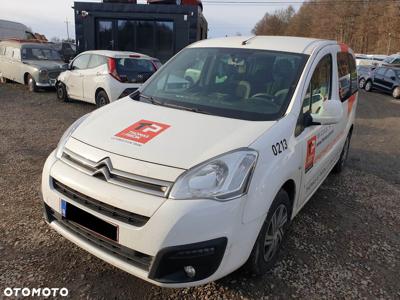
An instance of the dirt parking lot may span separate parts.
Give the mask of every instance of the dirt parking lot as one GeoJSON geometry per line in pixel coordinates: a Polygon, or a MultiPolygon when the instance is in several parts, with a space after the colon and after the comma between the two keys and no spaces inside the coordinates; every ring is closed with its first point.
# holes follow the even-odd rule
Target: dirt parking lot
{"type": "Polygon", "coordinates": [[[331,175],[293,222],[278,263],[268,274],[260,278],[253,278],[241,270],[219,281],[201,287],[186,289],[162,289],[149,284],[113,267],[80,249],[50,229],[43,220],[39,192],[42,167],[47,156],[55,147],[64,130],[78,117],[95,109],[92,105],[81,103],[62,103],[57,101],[54,92],[30,93],[21,85],[7,84],[0,87],[0,299],[6,287],[67,287],[71,298],[104,299],[167,299],[241,299],[298,298],[315,299],[338,298],[400,299],[400,101],[396,101],[385,95],[361,92],[359,102],[358,113],[347,170],[340,176],[331,175]]]}

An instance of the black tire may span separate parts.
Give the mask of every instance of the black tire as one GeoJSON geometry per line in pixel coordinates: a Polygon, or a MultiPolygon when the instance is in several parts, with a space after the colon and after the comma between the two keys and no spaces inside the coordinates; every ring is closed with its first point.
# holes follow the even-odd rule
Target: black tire
{"type": "Polygon", "coordinates": [[[392,92],[392,94],[393,98],[398,99],[400,99],[400,87],[395,87],[392,92]]]}
{"type": "Polygon", "coordinates": [[[38,90],[36,82],[34,78],[29,74],[27,77],[27,82],[28,88],[30,92],[37,92],[38,90]]]}
{"type": "Polygon", "coordinates": [[[352,132],[350,130],[349,134],[348,134],[344,145],[339,159],[332,171],[334,173],[338,174],[342,172],[345,166],[346,161],[347,161],[350,145],[352,132]]]}
{"type": "MultiPolygon", "coordinates": [[[[291,207],[289,197],[286,191],[280,190],[276,196],[270,208],[265,221],[261,229],[255,244],[245,267],[254,275],[263,275],[274,266],[278,257],[280,247],[285,237],[285,234],[290,223],[291,213],[291,207]],[[273,217],[276,220],[281,211],[286,214],[286,221],[278,226],[278,231],[274,231],[274,225],[272,224],[273,217]],[[273,237],[268,239],[268,236],[273,237]]],[[[285,218],[280,219],[284,220],[285,218]]]]}
{"type": "Polygon", "coordinates": [[[365,91],[370,92],[372,91],[372,82],[371,80],[367,80],[364,87],[365,91]]]}
{"type": "Polygon", "coordinates": [[[360,89],[364,89],[365,87],[366,82],[365,78],[361,78],[359,81],[359,87],[360,89]]]}
{"type": "Polygon", "coordinates": [[[69,102],[69,100],[65,84],[61,83],[63,82],[58,82],[60,83],[57,83],[56,88],[57,98],[62,101],[65,102],[69,102]]]}
{"type": "Polygon", "coordinates": [[[99,91],[96,95],[96,99],[95,99],[97,107],[101,107],[106,105],[110,103],[107,93],[104,91],[99,91]]]}

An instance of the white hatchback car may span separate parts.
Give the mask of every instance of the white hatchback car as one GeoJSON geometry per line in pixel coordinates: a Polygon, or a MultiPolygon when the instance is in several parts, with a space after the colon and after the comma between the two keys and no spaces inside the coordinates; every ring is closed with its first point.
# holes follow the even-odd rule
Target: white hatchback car
{"type": "Polygon", "coordinates": [[[52,228],[87,251],[132,274],[160,286],[181,287],[203,284],[221,278],[245,264],[254,274],[262,274],[274,265],[281,243],[289,224],[332,170],[340,173],[346,160],[355,117],[358,84],[353,52],[346,46],[333,41],[288,37],[236,37],[201,41],[187,47],[171,60],[135,93],[78,119],[63,135],[56,150],[50,154],[44,166],[42,184],[45,218],[52,228]],[[198,69],[198,75],[186,81],[187,70],[198,69]]]}
{"type": "Polygon", "coordinates": [[[161,65],[160,60],[139,53],[98,50],[84,52],[77,56],[69,65],[69,69],[59,75],[56,85],[58,99],[65,101],[71,99],[84,101],[97,104],[99,107],[129,95],[140,87],[161,65]]]}

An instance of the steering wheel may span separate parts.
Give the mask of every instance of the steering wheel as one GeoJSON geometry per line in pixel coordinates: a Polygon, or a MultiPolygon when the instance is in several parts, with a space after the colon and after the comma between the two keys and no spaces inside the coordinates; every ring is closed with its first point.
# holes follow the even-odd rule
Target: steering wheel
{"type": "Polygon", "coordinates": [[[253,95],[248,99],[250,100],[254,99],[253,100],[257,99],[257,101],[260,100],[268,104],[270,104],[274,106],[279,109],[280,107],[276,102],[276,101],[275,97],[270,95],[266,93],[257,93],[253,95]]]}

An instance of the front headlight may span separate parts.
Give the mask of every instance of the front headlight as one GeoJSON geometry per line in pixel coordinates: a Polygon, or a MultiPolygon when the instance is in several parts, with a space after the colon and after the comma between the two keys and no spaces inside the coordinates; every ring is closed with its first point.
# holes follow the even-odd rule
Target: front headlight
{"type": "Polygon", "coordinates": [[[178,178],[173,187],[170,194],[170,198],[175,199],[211,199],[221,201],[227,201],[238,197],[246,193],[252,172],[256,163],[258,155],[257,151],[246,148],[242,148],[216,157],[205,162],[186,171],[178,178]]]}
{"type": "Polygon", "coordinates": [[[43,69],[39,70],[39,73],[40,77],[44,78],[47,77],[48,73],[47,69],[43,69]]]}
{"type": "Polygon", "coordinates": [[[61,159],[64,149],[65,145],[70,137],[73,133],[79,126],[89,115],[88,113],[77,120],[65,131],[60,140],[57,146],[56,151],[56,157],[59,159],[61,159]]]}

